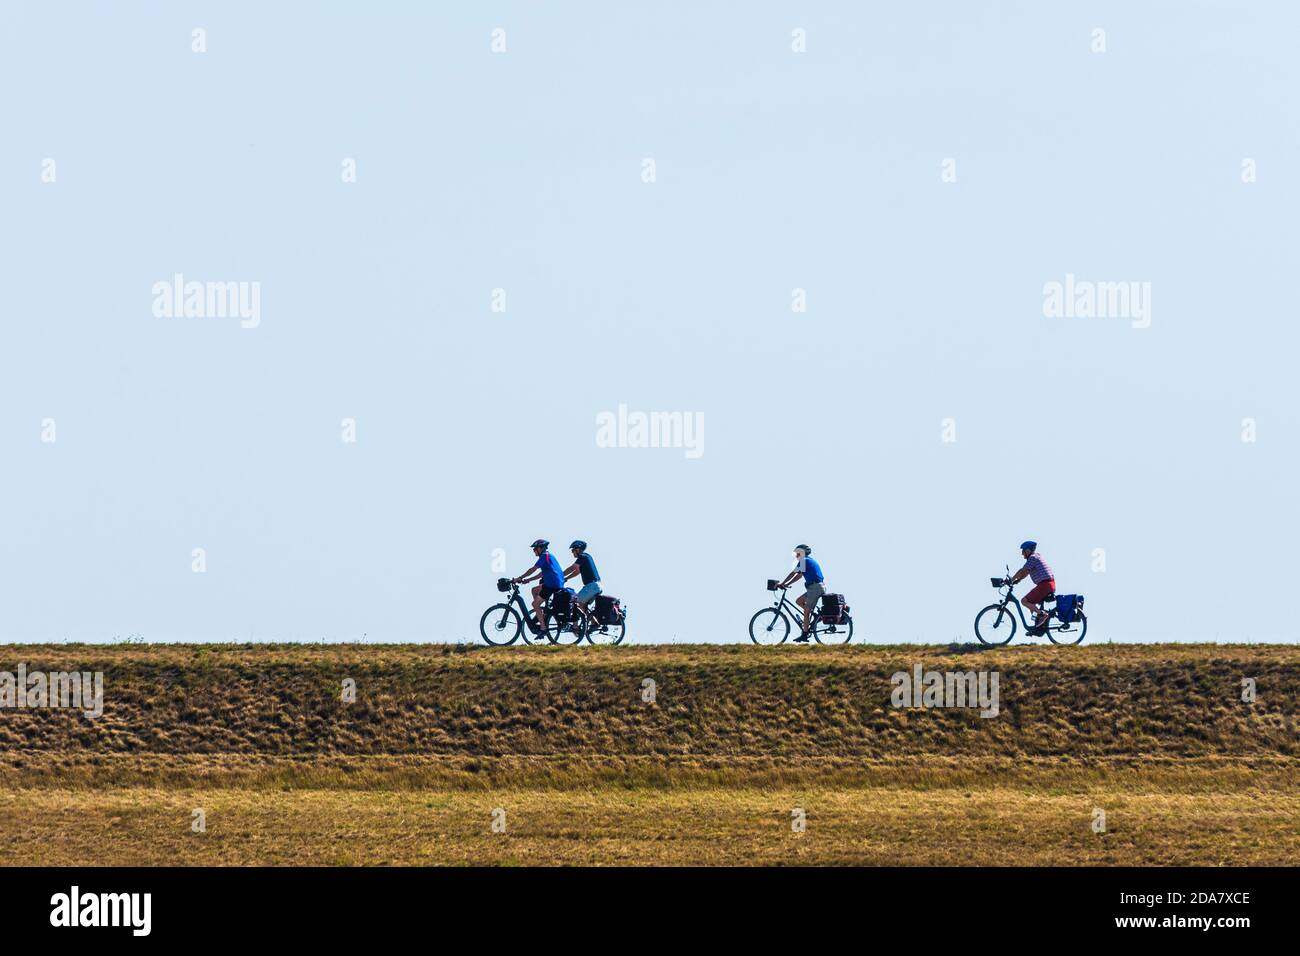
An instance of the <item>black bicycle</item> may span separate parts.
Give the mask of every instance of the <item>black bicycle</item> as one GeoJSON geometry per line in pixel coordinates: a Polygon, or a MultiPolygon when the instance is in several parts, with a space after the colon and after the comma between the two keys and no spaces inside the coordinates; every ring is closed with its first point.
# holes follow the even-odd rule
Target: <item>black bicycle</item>
{"type": "MultiPolygon", "coordinates": [[[[756,645],[782,645],[789,636],[793,625],[802,631],[803,615],[796,603],[789,600],[786,594],[787,588],[780,588],[775,580],[768,580],[768,590],[777,592],[777,598],[773,606],[761,609],[753,615],[749,624],[750,638],[756,645]]],[[[846,609],[838,617],[835,623],[824,623],[822,614],[814,613],[810,633],[819,644],[828,645],[848,644],[852,638],[854,624],[846,609]]]]}
{"type": "MultiPolygon", "coordinates": [[[[981,643],[992,646],[1005,645],[1014,638],[1017,628],[1017,618],[1028,634],[1045,634],[1055,645],[1076,645],[1083,641],[1087,628],[1087,618],[1081,609],[1076,612],[1077,620],[1070,622],[1061,622],[1055,611],[1050,612],[1045,625],[1038,625],[1043,630],[1033,631],[1034,626],[1025,617],[1021,603],[1013,594],[1010,571],[1008,566],[1006,578],[991,578],[990,583],[996,588],[1007,588],[999,603],[989,605],[979,612],[975,620],[975,633],[981,643]]],[[[1044,604],[1056,602],[1056,595],[1046,597],[1044,604]]]]}
{"type": "Polygon", "coordinates": [[[543,638],[551,644],[578,644],[585,635],[583,631],[574,629],[573,615],[580,616],[568,591],[553,593],[543,604],[544,627],[539,627],[536,617],[520,595],[519,585],[505,577],[497,580],[497,590],[509,595],[503,602],[491,606],[483,614],[480,621],[480,633],[487,644],[494,646],[506,646],[514,644],[521,636],[526,644],[541,643],[543,638]],[[567,611],[554,602],[559,593],[565,593],[570,598],[567,611]]]}
{"type": "Polygon", "coordinates": [[[618,608],[616,620],[602,619],[598,613],[601,596],[597,596],[588,606],[586,615],[584,615],[576,600],[570,600],[571,618],[567,626],[578,635],[578,641],[584,638],[592,645],[614,646],[621,643],[626,633],[626,608],[618,608]]]}

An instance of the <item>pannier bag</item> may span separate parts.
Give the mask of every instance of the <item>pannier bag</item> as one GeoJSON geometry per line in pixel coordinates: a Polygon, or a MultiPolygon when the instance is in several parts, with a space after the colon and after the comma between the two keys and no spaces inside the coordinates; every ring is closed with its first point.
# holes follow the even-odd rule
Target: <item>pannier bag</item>
{"type": "Polygon", "coordinates": [[[1057,596],[1057,607],[1056,612],[1059,620],[1066,624],[1078,621],[1084,604],[1084,596],[1067,594],[1057,596]]]}
{"type": "Polygon", "coordinates": [[[552,594],[551,603],[552,612],[558,621],[567,621],[570,615],[574,593],[573,588],[564,588],[552,594]]]}
{"type": "Polygon", "coordinates": [[[845,623],[849,610],[843,594],[826,594],[822,596],[821,611],[822,622],[826,624],[840,624],[845,623]]]}
{"type": "Polygon", "coordinates": [[[609,625],[623,623],[625,613],[618,598],[602,594],[596,596],[594,606],[595,617],[602,624],[609,625]]]}

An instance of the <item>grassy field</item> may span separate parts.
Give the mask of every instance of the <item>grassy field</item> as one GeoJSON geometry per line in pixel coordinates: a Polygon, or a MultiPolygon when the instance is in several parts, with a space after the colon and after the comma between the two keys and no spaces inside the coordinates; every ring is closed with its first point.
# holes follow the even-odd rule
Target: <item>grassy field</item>
{"type": "Polygon", "coordinates": [[[1293,862],[1300,848],[1300,647],[1272,645],[1134,645],[1069,648],[670,646],[584,649],[333,645],[10,645],[0,659],[0,670],[104,672],[104,713],[97,719],[54,709],[0,709],[0,863],[6,864],[1015,864],[1280,864],[1293,862]],[[890,675],[919,664],[928,670],[998,672],[999,715],[985,720],[973,709],[892,707],[890,675]],[[1258,699],[1242,702],[1242,678],[1254,679],[1258,699]],[[345,681],[355,682],[355,701],[343,700],[345,681]],[[202,810],[206,832],[194,832],[195,810],[202,810]]]}

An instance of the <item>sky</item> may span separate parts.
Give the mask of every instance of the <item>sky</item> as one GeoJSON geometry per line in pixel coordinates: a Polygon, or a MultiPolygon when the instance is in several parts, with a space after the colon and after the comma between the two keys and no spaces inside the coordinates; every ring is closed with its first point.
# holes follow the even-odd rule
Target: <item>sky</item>
{"type": "Polygon", "coordinates": [[[0,18],[0,352],[0,641],[473,641],[498,577],[526,570],[533,538],[588,540],[606,587],[629,607],[628,642],[738,642],[798,543],[809,543],[867,643],[964,641],[1022,539],[1037,539],[1062,591],[1086,595],[1089,641],[1294,641],[1300,629],[1286,605],[1297,526],[1297,182],[1300,7],[1290,3],[949,3],[101,3],[5,2],[0,18]],[[631,447],[597,428],[623,406],[626,415],[678,412],[699,428],[689,447],[631,447]],[[174,276],[257,291],[257,312],[166,315],[174,276]],[[1136,296],[1116,314],[1053,313],[1045,288],[1122,282],[1136,296]]]}

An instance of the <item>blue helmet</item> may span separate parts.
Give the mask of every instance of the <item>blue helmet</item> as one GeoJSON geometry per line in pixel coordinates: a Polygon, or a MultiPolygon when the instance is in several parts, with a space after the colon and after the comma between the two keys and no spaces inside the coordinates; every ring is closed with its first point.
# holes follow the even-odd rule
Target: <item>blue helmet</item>
{"type": "Polygon", "coordinates": [[[537,539],[528,547],[533,548],[541,548],[545,549],[549,547],[549,541],[542,539],[537,539]]]}
{"type": "Polygon", "coordinates": [[[1020,550],[1036,550],[1037,542],[1033,541],[1024,541],[1020,546],[1020,550]]]}
{"type": "Polygon", "coordinates": [[[587,547],[587,543],[584,541],[579,539],[574,541],[569,545],[570,549],[577,549],[585,551],[587,547]]]}

